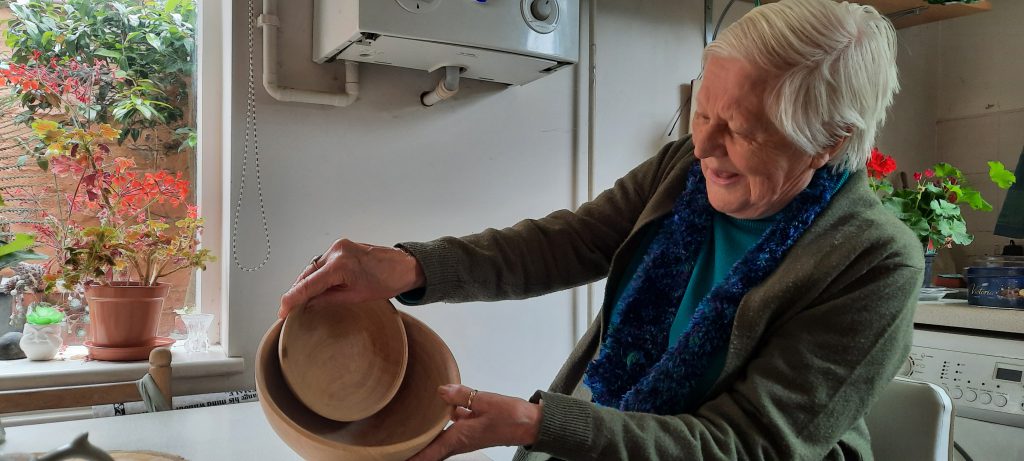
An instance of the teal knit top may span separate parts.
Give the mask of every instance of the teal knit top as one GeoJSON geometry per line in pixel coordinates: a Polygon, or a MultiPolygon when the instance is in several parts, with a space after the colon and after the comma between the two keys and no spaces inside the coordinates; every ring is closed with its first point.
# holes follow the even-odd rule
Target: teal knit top
{"type": "MultiPolygon", "coordinates": [[[[712,288],[725,278],[734,264],[753,247],[774,221],[772,217],[755,220],[746,220],[733,218],[721,213],[715,212],[711,236],[704,244],[695,262],[695,266],[670,331],[669,344],[674,344],[687,328],[699,304],[712,288]]],[[[620,298],[623,290],[635,274],[642,260],[658,231],[660,223],[644,229],[640,247],[618,284],[615,299],[620,298]]],[[[696,391],[692,395],[703,398],[716,381],[724,367],[727,349],[723,347],[711,358],[707,372],[697,383],[696,391]]],[[[687,402],[686,408],[695,408],[699,402],[687,402]]],[[[613,313],[613,318],[619,317],[613,313]]]]}

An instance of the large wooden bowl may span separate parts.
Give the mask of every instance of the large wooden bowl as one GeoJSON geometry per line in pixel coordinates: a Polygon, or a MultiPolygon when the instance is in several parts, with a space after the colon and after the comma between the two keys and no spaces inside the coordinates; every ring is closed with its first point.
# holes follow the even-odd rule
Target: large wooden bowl
{"type": "Polygon", "coordinates": [[[278,351],[281,369],[286,382],[298,399],[307,407],[325,418],[347,422],[363,419],[381,410],[393,397],[401,384],[407,366],[408,346],[404,325],[399,313],[387,299],[356,304],[319,305],[311,304],[300,308],[287,317],[281,331],[278,351]]]}
{"type": "Polygon", "coordinates": [[[456,362],[444,342],[426,325],[405,313],[401,313],[409,344],[408,366],[401,387],[390,403],[374,415],[362,420],[346,423],[327,419],[306,408],[293,394],[282,377],[277,350],[282,321],[276,322],[265,335],[258,349],[256,360],[256,382],[260,405],[271,426],[284,442],[306,460],[342,461],[349,460],[404,461],[424,447],[440,433],[450,418],[452,407],[441,400],[437,393],[438,385],[461,382],[456,362]]]}

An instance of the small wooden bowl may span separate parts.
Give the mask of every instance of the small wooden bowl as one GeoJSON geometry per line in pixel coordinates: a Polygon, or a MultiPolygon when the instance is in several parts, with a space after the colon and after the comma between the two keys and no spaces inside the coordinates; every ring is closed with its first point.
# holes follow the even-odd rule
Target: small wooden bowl
{"type": "Polygon", "coordinates": [[[355,422],[339,422],[322,417],[306,407],[291,391],[283,379],[277,352],[282,321],[277,321],[265,335],[258,349],[256,360],[256,383],[261,409],[278,436],[304,459],[314,461],[366,460],[371,461],[404,461],[421,450],[441,432],[449,420],[453,408],[440,399],[436,389],[441,385],[461,382],[457,365],[450,351],[441,338],[423,323],[405,313],[401,313],[409,345],[408,365],[401,387],[389,404],[372,416],[355,422]]]}
{"type": "Polygon", "coordinates": [[[388,300],[367,303],[334,305],[312,304],[301,308],[289,315],[283,324],[278,351],[283,376],[296,397],[307,407],[325,418],[346,422],[355,421],[368,417],[383,408],[393,397],[398,390],[406,370],[408,358],[408,346],[404,324],[398,312],[388,300]]]}

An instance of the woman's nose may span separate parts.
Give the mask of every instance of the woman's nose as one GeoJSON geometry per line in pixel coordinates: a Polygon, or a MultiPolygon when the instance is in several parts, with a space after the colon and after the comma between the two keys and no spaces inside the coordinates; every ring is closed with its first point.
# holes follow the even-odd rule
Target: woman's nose
{"type": "Polygon", "coordinates": [[[703,159],[718,156],[724,154],[724,146],[722,142],[722,130],[713,122],[708,124],[694,129],[693,138],[695,146],[695,156],[699,159],[703,159]]]}

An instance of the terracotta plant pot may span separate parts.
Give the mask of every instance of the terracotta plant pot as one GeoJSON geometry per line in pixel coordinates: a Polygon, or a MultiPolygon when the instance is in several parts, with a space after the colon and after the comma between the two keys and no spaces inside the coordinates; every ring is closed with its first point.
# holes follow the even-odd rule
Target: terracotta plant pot
{"type": "Polygon", "coordinates": [[[260,405],[270,425],[282,440],[303,458],[310,461],[402,461],[417,453],[439,434],[449,420],[452,410],[436,393],[439,385],[460,382],[459,372],[453,356],[441,338],[423,323],[405,313],[401,313],[408,341],[408,360],[405,374],[400,389],[385,407],[371,416],[355,422],[341,422],[322,417],[305,406],[292,392],[283,377],[278,353],[279,339],[283,321],[277,321],[265,335],[258,349],[256,361],[256,382],[260,405]]]}
{"type": "Polygon", "coordinates": [[[171,285],[159,282],[156,286],[144,286],[136,282],[114,282],[110,285],[87,285],[85,292],[88,304],[93,345],[108,348],[131,347],[151,344],[157,336],[162,307],[171,285]]]}

